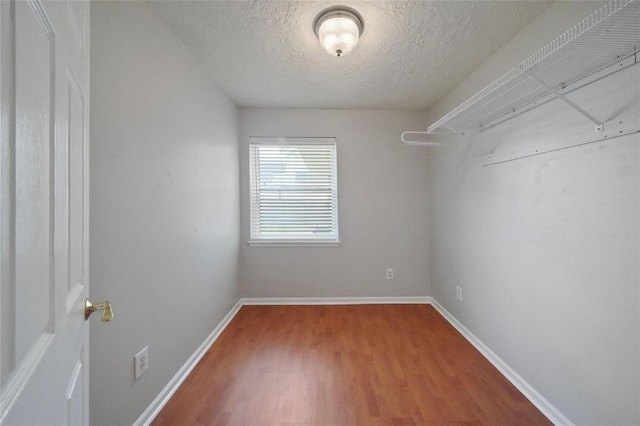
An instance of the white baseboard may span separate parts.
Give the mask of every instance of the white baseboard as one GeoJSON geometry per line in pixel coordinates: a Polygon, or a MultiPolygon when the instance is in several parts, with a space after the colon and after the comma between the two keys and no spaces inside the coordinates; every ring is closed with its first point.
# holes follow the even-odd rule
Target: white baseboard
{"type": "Polygon", "coordinates": [[[243,305],[337,305],[360,304],[431,304],[432,297],[422,296],[420,297],[310,297],[264,298],[244,298],[240,299],[243,305]]]}
{"type": "Polygon", "coordinates": [[[537,408],[552,422],[556,425],[572,425],[574,424],[519,375],[504,361],[471,332],[440,304],[433,298],[431,303],[438,312],[455,328],[495,367],[537,408]]]}
{"type": "Polygon", "coordinates": [[[213,344],[228,325],[243,305],[240,299],[231,309],[218,325],[203,342],[189,358],[167,384],[135,422],[133,426],[146,426],[150,424],[159,413],[173,395],[213,344]]]}
{"type": "Polygon", "coordinates": [[[277,298],[241,298],[200,346],[189,358],[136,421],[133,426],[145,426],[149,425],[169,400],[240,309],[243,305],[336,305],[359,304],[430,304],[455,328],[533,404],[551,421],[557,425],[574,425],[571,421],[541,395],[506,363],[433,298],[428,296],[422,297],[329,297],[277,298]]]}

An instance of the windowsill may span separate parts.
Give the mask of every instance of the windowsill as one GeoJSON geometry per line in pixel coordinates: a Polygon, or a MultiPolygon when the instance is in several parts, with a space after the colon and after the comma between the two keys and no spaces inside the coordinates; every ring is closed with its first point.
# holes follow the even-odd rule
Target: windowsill
{"type": "Polygon", "coordinates": [[[340,247],[340,241],[306,240],[250,240],[247,244],[251,247],[340,247]]]}

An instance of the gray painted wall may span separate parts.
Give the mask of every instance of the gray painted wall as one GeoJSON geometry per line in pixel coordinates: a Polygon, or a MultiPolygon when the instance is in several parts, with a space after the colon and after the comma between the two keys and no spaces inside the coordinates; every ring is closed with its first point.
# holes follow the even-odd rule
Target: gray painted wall
{"type": "Polygon", "coordinates": [[[424,111],[251,109],[240,109],[240,144],[242,235],[241,247],[241,293],[246,297],[427,296],[431,290],[428,279],[429,211],[427,187],[427,150],[404,145],[399,140],[402,130],[422,129],[424,125],[424,111]],[[249,196],[248,145],[250,136],[337,137],[339,229],[341,246],[313,248],[248,247],[249,229],[249,196]],[[395,280],[385,280],[386,267],[394,268],[395,280]]]}
{"type": "MultiPolygon", "coordinates": [[[[532,147],[560,147],[593,140],[598,136],[590,122],[557,100],[476,136],[448,139],[451,146],[431,158],[433,208],[432,237],[432,296],[465,325],[575,424],[640,424],[640,262],[640,133],[523,159],[514,159],[532,147]],[[490,150],[500,142],[496,153],[514,161],[482,167],[479,150],[465,148],[472,142],[490,150]],[[455,285],[463,287],[463,302],[456,300],[455,285]]],[[[445,110],[499,76],[526,55],[595,9],[599,3],[556,3],[429,112],[433,119],[439,117],[445,110]]],[[[640,129],[640,64],[572,93],[571,98],[597,116],[622,119],[626,128],[640,129]]]]}
{"type": "Polygon", "coordinates": [[[218,88],[201,65],[143,2],[92,2],[91,160],[91,293],[94,300],[111,299],[116,317],[111,323],[91,322],[91,425],[131,425],[238,300],[237,278],[239,230],[237,109],[218,88]],[[150,369],[135,383],[133,377],[133,355],[148,344],[150,369]]]}

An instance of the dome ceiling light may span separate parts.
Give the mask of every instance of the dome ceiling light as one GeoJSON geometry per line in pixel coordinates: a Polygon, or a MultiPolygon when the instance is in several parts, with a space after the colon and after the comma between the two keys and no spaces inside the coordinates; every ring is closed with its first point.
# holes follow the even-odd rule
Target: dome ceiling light
{"type": "Polygon", "coordinates": [[[314,22],[314,31],[325,51],[333,56],[341,57],[350,53],[355,47],[364,29],[364,22],[359,14],[353,9],[342,6],[334,6],[323,11],[317,16],[314,22]]]}

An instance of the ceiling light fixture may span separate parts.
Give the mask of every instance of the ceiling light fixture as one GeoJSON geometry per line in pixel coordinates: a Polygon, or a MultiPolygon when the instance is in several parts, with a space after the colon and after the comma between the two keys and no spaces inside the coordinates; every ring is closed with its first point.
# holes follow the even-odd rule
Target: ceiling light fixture
{"type": "Polygon", "coordinates": [[[336,6],[324,10],[317,16],[314,22],[314,31],[324,49],[330,54],[334,56],[341,57],[350,53],[355,47],[364,29],[364,22],[359,14],[353,9],[342,6],[336,6]]]}

